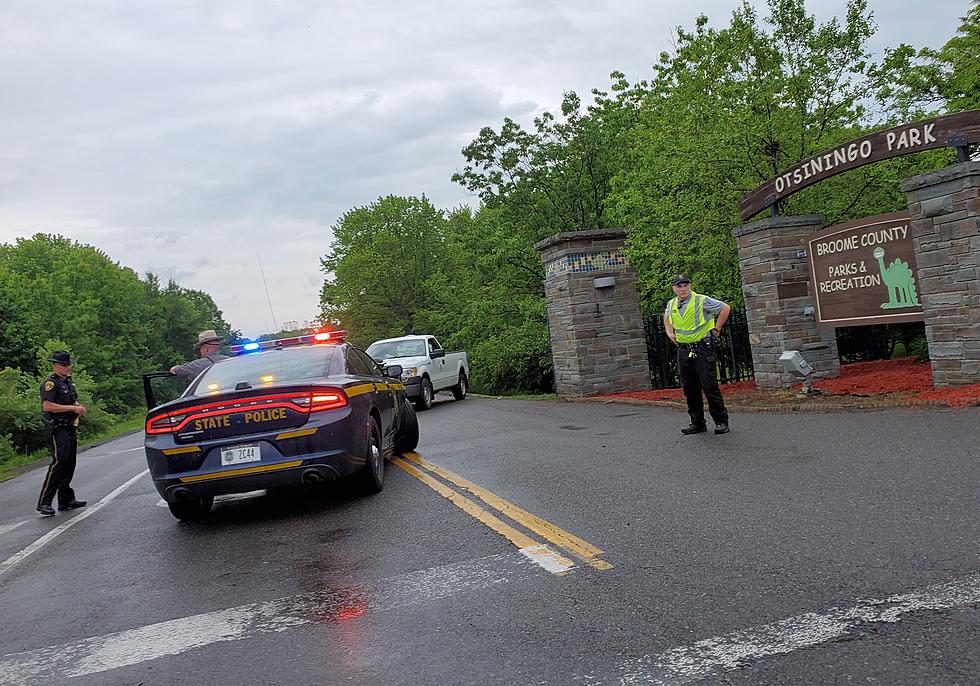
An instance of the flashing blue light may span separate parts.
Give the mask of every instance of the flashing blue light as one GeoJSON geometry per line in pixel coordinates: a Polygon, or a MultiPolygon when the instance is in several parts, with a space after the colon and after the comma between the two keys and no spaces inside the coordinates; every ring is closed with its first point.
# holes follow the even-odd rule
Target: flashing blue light
{"type": "Polygon", "coordinates": [[[243,345],[243,350],[248,351],[253,351],[259,349],[260,345],[258,342],[250,342],[243,345]]]}

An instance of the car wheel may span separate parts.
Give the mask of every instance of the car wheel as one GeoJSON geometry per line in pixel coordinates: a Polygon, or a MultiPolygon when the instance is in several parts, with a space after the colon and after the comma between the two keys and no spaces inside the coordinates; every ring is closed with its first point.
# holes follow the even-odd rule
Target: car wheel
{"type": "Polygon", "coordinates": [[[364,491],[369,494],[377,493],[383,490],[385,478],[385,461],[382,450],[381,434],[376,420],[372,418],[368,438],[367,451],[365,464],[360,473],[360,480],[364,491]]]}
{"type": "Polygon", "coordinates": [[[459,377],[458,384],[452,388],[453,397],[457,400],[462,400],[466,397],[468,389],[468,382],[465,373],[461,371],[459,377]]]}
{"type": "Polygon", "coordinates": [[[419,439],[419,432],[418,419],[414,408],[410,402],[402,402],[401,407],[398,431],[396,435],[395,448],[397,452],[402,453],[408,452],[413,450],[417,447],[419,439]]]}
{"type": "Polygon", "coordinates": [[[202,519],[208,515],[212,509],[214,496],[206,496],[192,499],[168,503],[168,506],[173,516],[182,521],[194,521],[202,519]]]}
{"type": "Polygon", "coordinates": [[[419,395],[418,399],[416,401],[416,410],[423,411],[430,409],[432,407],[434,394],[431,382],[428,377],[423,377],[421,381],[419,395]]]}

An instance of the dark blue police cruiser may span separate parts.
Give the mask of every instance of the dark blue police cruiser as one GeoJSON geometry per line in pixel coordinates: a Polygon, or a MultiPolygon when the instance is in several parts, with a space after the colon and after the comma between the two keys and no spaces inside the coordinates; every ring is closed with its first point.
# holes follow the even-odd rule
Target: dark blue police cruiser
{"type": "Polygon", "coordinates": [[[176,518],[188,520],[204,517],[211,509],[215,495],[246,492],[291,484],[314,483],[350,476],[368,493],[380,492],[384,485],[386,457],[414,449],[419,441],[416,413],[399,380],[403,368],[394,364],[382,370],[370,356],[346,342],[344,332],[325,332],[306,336],[232,346],[233,357],[205,369],[176,399],[156,405],[170,373],[158,372],[144,374],[144,388],[149,409],[145,427],[145,453],[154,484],[176,518]]]}

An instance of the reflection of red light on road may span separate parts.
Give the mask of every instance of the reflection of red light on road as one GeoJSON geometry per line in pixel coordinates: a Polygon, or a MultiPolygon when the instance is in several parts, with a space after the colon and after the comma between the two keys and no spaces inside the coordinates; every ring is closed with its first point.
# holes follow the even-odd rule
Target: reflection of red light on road
{"type": "Polygon", "coordinates": [[[336,615],[336,619],[341,621],[355,619],[361,617],[364,613],[363,608],[357,607],[350,607],[340,610],[336,615]]]}

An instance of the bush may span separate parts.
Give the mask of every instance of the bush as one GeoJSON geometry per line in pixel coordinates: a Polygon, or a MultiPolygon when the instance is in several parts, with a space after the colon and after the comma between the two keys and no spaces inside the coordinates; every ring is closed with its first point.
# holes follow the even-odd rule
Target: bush
{"type": "Polygon", "coordinates": [[[918,362],[924,362],[930,359],[927,338],[923,335],[915,338],[910,341],[907,347],[909,355],[914,355],[918,362]]]}
{"type": "Polygon", "coordinates": [[[18,452],[14,447],[9,436],[4,435],[0,435],[0,465],[11,462],[18,456],[18,452]]]}
{"type": "Polygon", "coordinates": [[[0,370],[0,437],[4,437],[15,450],[26,452],[43,447],[42,425],[36,380],[22,371],[8,367],[0,370]]]}

